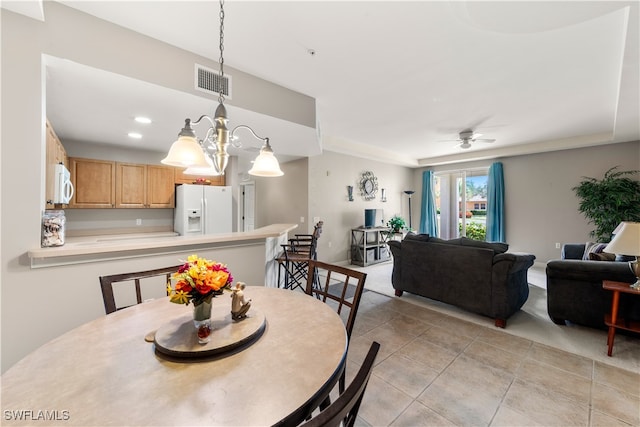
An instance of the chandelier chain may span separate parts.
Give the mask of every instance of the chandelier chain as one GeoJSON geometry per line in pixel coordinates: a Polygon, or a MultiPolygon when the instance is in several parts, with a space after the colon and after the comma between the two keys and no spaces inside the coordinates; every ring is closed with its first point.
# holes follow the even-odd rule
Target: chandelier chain
{"type": "Polygon", "coordinates": [[[219,86],[218,91],[219,95],[218,100],[221,105],[224,101],[224,91],[223,87],[224,75],[224,60],[223,56],[224,48],[224,19],[225,15],[224,8],[224,0],[220,0],[220,11],[219,15],[220,19],[220,24],[219,47],[220,55],[219,59],[220,71],[219,86]]]}

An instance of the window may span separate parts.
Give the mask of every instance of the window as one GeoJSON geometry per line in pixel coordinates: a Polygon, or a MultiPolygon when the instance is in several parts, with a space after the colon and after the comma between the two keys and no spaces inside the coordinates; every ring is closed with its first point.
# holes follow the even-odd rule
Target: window
{"type": "Polygon", "coordinates": [[[436,203],[438,211],[438,230],[441,238],[448,239],[464,236],[477,240],[485,240],[486,232],[486,211],[487,201],[488,168],[440,172],[435,174],[435,183],[436,203]]]}

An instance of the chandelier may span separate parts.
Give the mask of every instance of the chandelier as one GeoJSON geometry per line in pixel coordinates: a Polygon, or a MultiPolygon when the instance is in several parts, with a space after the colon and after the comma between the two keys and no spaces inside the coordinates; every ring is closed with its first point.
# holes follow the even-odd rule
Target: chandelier
{"type": "Polygon", "coordinates": [[[227,126],[228,122],[227,112],[224,103],[223,85],[224,77],[224,60],[223,56],[224,46],[224,0],[220,0],[220,27],[219,48],[220,52],[219,65],[218,105],[213,118],[204,114],[195,121],[187,118],[184,126],[178,135],[178,139],[173,143],[166,157],[160,162],[168,165],[187,168],[183,173],[195,175],[223,175],[228,163],[229,156],[227,149],[230,144],[239,149],[242,145],[234,133],[240,129],[247,129],[254,137],[263,142],[260,152],[248,174],[256,176],[274,177],[284,175],[269,143],[269,138],[260,137],[248,125],[238,125],[230,131],[227,126]],[[203,139],[198,139],[192,125],[199,125],[204,120],[210,124],[203,139]]]}

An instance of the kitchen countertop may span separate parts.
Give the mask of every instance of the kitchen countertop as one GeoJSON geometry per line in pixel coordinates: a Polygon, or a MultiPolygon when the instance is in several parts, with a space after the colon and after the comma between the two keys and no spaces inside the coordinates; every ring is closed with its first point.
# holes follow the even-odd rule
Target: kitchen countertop
{"type": "Polygon", "coordinates": [[[172,232],[164,233],[148,233],[90,236],[67,238],[65,245],[56,247],[36,248],[29,250],[27,254],[30,259],[32,268],[47,265],[56,265],[62,263],[89,262],[85,260],[103,256],[113,258],[133,255],[143,253],[147,254],[186,250],[197,246],[222,246],[254,242],[283,235],[296,228],[298,224],[273,224],[246,232],[237,232],[195,236],[180,236],[172,232]]]}

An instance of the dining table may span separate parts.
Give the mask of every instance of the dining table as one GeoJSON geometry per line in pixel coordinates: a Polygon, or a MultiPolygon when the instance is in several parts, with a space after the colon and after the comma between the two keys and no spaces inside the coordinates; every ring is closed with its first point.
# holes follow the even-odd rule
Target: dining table
{"type": "MultiPolygon", "coordinates": [[[[48,342],[9,368],[1,377],[2,425],[163,426],[251,426],[274,425],[293,412],[329,393],[344,370],[347,350],[347,335],[341,318],[329,305],[302,292],[259,286],[247,286],[244,292],[251,305],[245,320],[218,322],[214,315],[210,345],[222,340],[236,328],[257,325],[241,344],[200,356],[188,351],[181,357],[180,352],[160,351],[154,334],[163,329],[165,335],[184,329],[171,327],[172,323],[191,322],[192,307],[169,302],[169,298],[161,298],[126,308],[88,322],[48,342]]],[[[230,312],[231,298],[226,293],[213,299],[213,312],[224,318],[230,312]]]]}

